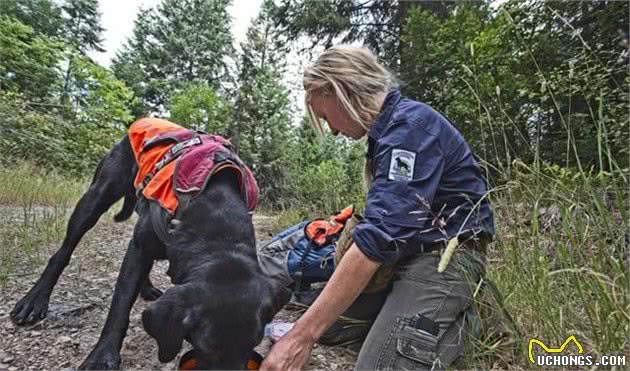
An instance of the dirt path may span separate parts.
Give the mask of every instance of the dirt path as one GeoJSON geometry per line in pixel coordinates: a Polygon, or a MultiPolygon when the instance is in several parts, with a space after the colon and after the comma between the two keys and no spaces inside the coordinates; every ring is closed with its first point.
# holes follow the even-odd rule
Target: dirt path
{"type": "MultiPolygon", "coordinates": [[[[125,249],[133,230],[133,220],[118,224],[104,218],[86,235],[77,249],[70,264],[63,273],[51,297],[49,315],[45,320],[31,327],[16,327],[7,317],[13,306],[28,290],[39,276],[45,266],[46,258],[40,266],[27,269],[17,269],[5,287],[0,287],[0,370],[45,369],[75,369],[83,360],[97,341],[108,310],[115,282],[125,249]]],[[[130,325],[121,354],[123,369],[133,369],[172,370],[176,368],[176,361],[165,364],[158,362],[156,342],[143,329],[140,321],[142,311],[149,304],[139,298],[130,314],[130,325]]],[[[306,370],[351,370],[357,355],[347,349],[316,346],[306,370]]],[[[168,267],[168,262],[156,262],[150,277],[157,287],[165,289],[172,285],[165,273],[168,267]]],[[[265,216],[255,216],[254,221],[259,239],[268,238],[272,219],[265,216]]],[[[2,213],[2,222],[20,222],[20,210],[12,211],[5,208],[2,213]]],[[[275,319],[294,320],[299,314],[284,309],[275,319]]],[[[264,339],[257,349],[264,356],[270,347],[269,339],[264,339]]],[[[47,257],[57,249],[58,245],[52,244],[43,248],[42,254],[47,257]]],[[[187,343],[182,353],[188,349],[187,343]]]]}

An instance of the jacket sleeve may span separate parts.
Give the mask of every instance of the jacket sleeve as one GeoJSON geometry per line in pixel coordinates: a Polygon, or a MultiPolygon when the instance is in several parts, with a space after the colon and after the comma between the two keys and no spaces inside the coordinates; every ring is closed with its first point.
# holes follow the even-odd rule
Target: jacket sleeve
{"type": "Polygon", "coordinates": [[[364,215],[364,221],[353,230],[353,239],[359,249],[369,258],[387,265],[394,263],[402,257],[417,249],[412,239],[422,233],[421,220],[432,217],[430,206],[437,191],[444,168],[444,156],[438,137],[424,130],[421,125],[404,122],[393,123],[388,126],[377,141],[373,151],[374,160],[373,183],[368,193],[364,215]]]}

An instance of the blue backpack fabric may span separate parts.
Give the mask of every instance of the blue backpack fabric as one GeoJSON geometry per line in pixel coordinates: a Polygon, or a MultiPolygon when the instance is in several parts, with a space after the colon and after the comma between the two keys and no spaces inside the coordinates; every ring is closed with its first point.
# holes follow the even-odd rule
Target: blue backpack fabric
{"type": "Polygon", "coordinates": [[[309,221],[304,221],[289,228],[277,234],[269,241],[258,246],[258,258],[261,268],[269,275],[282,281],[287,286],[295,283],[299,285],[326,281],[330,278],[334,270],[335,243],[331,243],[320,247],[307,238],[304,230],[309,221]]]}

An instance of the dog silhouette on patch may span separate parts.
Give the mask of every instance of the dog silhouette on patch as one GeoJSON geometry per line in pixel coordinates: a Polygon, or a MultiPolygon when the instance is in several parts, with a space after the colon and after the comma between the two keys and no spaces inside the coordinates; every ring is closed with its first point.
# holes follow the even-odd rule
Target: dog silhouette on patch
{"type": "Polygon", "coordinates": [[[403,160],[402,161],[401,157],[396,157],[395,159],[397,168],[400,169],[401,173],[405,174],[409,174],[410,170],[409,164],[403,160]]]}

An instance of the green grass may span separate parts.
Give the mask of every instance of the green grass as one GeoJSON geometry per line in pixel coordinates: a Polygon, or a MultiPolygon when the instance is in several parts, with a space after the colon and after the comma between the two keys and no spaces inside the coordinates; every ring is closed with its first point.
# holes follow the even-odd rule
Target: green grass
{"type": "MultiPolygon", "coordinates": [[[[535,368],[528,361],[528,342],[530,338],[540,339],[549,346],[558,347],[569,335],[575,335],[587,353],[599,354],[624,353],[630,357],[630,245],[630,230],[628,169],[621,169],[608,140],[605,116],[605,97],[602,92],[597,107],[589,107],[593,123],[598,129],[592,140],[597,144],[598,171],[581,162],[576,142],[554,89],[545,84],[545,91],[552,101],[562,126],[567,133],[566,162],[574,165],[571,169],[545,164],[539,157],[540,148],[533,144],[530,150],[535,154],[533,163],[528,165],[518,161],[495,162],[494,167],[506,183],[490,192],[497,226],[497,238],[489,253],[488,277],[496,284],[504,299],[502,305],[482,294],[481,303],[486,315],[481,339],[477,341],[473,364],[481,368],[495,367],[524,369],[535,368]],[[514,318],[517,328],[511,328],[505,316],[501,315],[500,305],[514,318]]],[[[487,109],[480,121],[486,120],[492,130],[499,131],[503,117],[493,117],[487,109]]],[[[540,76],[545,77],[525,42],[525,55],[531,59],[540,76]]],[[[467,84],[474,95],[479,98],[473,84],[467,84]]],[[[479,101],[480,108],[486,102],[479,101]]]]}
{"type": "Polygon", "coordinates": [[[275,235],[276,234],[288,228],[305,220],[315,218],[306,210],[297,208],[285,210],[274,215],[271,233],[275,235]]]}
{"type": "Polygon", "coordinates": [[[63,237],[71,208],[86,187],[86,181],[66,177],[54,170],[39,169],[31,164],[22,162],[16,165],[1,165],[0,170],[0,217],[3,221],[0,225],[0,242],[3,246],[0,250],[0,287],[13,275],[29,274],[55,251],[56,245],[63,237]]]}
{"type": "MultiPolygon", "coordinates": [[[[552,346],[559,346],[569,335],[575,335],[588,352],[599,354],[619,353],[628,348],[628,334],[630,323],[630,277],[627,266],[630,259],[630,252],[625,239],[629,230],[627,182],[610,178],[602,182],[601,177],[581,174],[569,183],[566,177],[559,177],[553,169],[541,172],[522,164],[518,164],[513,178],[504,188],[493,195],[492,200],[497,226],[497,238],[489,254],[488,277],[497,285],[505,300],[504,307],[514,318],[518,332],[512,330],[506,318],[499,313],[486,314],[484,337],[477,345],[476,360],[484,368],[500,362],[502,367],[532,368],[527,361],[527,345],[530,338],[537,338],[552,346]],[[502,322],[497,326],[497,319],[502,322]]],[[[500,312],[496,301],[490,311],[500,312]]]]}
{"type": "Polygon", "coordinates": [[[47,206],[69,207],[73,205],[85,189],[87,184],[85,180],[72,178],[63,175],[55,169],[41,169],[27,162],[21,162],[16,165],[0,165],[0,204],[5,205],[23,206],[27,208],[34,205],[47,206]]]}

